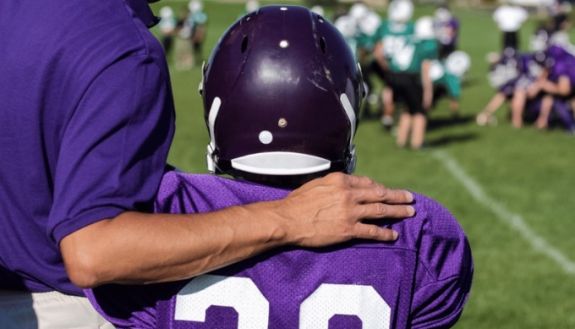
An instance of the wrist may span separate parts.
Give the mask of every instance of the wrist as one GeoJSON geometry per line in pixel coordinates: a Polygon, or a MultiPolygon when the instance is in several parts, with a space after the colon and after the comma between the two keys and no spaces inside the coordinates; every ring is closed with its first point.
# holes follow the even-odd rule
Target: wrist
{"type": "Polygon", "coordinates": [[[250,218],[259,218],[262,220],[255,221],[256,225],[252,228],[262,232],[263,242],[271,247],[275,247],[294,243],[290,237],[290,218],[286,214],[286,208],[282,200],[274,201],[260,203],[246,206],[241,208],[249,212],[244,215],[250,218]]]}

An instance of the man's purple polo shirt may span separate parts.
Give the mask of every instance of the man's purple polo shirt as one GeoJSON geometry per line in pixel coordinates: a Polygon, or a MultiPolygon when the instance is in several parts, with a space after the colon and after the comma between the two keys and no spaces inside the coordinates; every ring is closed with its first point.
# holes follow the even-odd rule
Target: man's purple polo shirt
{"type": "Polygon", "coordinates": [[[26,289],[32,291],[56,290],[78,295],[82,292],[68,281],[58,247],[60,240],[72,232],[97,221],[115,216],[127,210],[149,210],[161,178],[174,128],[174,114],[169,75],[161,46],[146,29],[156,21],[145,0],[49,0],[2,0],[0,4],[0,145],[0,289],[26,289]]]}

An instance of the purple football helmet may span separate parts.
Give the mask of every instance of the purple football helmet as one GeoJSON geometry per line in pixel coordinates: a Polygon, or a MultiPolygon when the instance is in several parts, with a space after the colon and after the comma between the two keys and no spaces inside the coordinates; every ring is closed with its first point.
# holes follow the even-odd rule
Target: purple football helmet
{"type": "Polygon", "coordinates": [[[335,171],[352,172],[355,162],[353,138],[357,124],[357,116],[364,93],[361,72],[348,45],[335,27],[320,16],[303,7],[295,6],[266,6],[241,18],[224,33],[203,69],[204,76],[200,87],[203,98],[206,122],[211,140],[208,146],[208,164],[210,171],[248,178],[258,176],[290,177],[315,175],[335,171]]]}

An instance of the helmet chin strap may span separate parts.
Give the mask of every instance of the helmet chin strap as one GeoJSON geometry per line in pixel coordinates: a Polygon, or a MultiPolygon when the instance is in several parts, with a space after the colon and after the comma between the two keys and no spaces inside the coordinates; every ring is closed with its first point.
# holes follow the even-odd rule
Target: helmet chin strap
{"type": "Polygon", "coordinates": [[[348,174],[352,174],[355,170],[357,159],[356,154],[356,150],[355,145],[351,145],[348,156],[348,161],[347,159],[345,171],[348,174]]]}

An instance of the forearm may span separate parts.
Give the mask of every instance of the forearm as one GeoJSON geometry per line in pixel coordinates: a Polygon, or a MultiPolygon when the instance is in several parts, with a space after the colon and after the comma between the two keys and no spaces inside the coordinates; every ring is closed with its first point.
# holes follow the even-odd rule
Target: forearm
{"type": "Polygon", "coordinates": [[[560,96],[568,96],[571,90],[570,82],[567,78],[561,77],[556,84],[548,80],[544,81],[542,84],[541,89],[545,92],[549,94],[560,96]]]}
{"type": "Polygon", "coordinates": [[[181,215],[169,214],[147,214],[132,212],[126,212],[115,218],[98,222],[74,233],[63,239],[61,247],[69,275],[74,283],[80,286],[89,287],[111,282],[122,283],[149,283],[189,278],[227,265],[255,255],[265,250],[288,243],[281,218],[276,210],[277,203],[270,202],[230,208],[206,214],[181,215]]]}
{"type": "Polygon", "coordinates": [[[371,224],[363,223],[363,219],[392,218],[404,218],[414,215],[414,208],[408,205],[414,198],[408,191],[388,189],[367,178],[334,173],[305,184],[281,200],[228,208],[220,211],[190,215],[150,214],[127,212],[115,218],[100,221],[85,227],[65,237],[59,244],[69,277],[79,287],[91,287],[106,283],[145,283],[170,281],[187,278],[219,268],[253,256],[268,249],[288,244],[306,247],[323,247],[356,238],[384,241],[397,240],[397,232],[371,224]]]}

